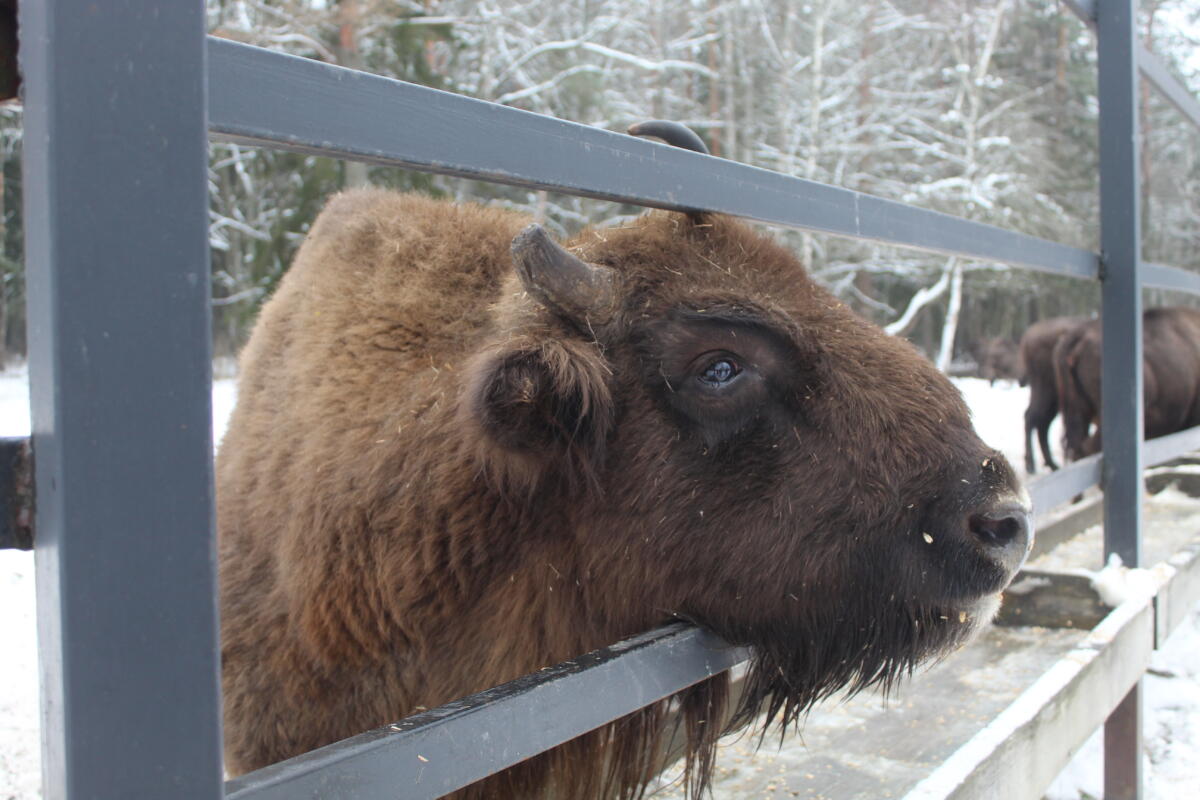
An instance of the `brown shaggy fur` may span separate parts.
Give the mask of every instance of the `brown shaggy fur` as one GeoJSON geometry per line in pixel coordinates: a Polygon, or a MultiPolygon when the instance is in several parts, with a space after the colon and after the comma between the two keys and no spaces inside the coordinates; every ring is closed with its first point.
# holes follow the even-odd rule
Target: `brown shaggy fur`
{"type": "Polygon", "coordinates": [[[1064,334],[1085,321],[1079,317],[1058,317],[1038,321],[1028,327],[1019,342],[1019,369],[1021,373],[1021,385],[1027,385],[1030,390],[1029,402],[1024,416],[1025,426],[1025,466],[1028,473],[1033,474],[1036,470],[1032,435],[1036,431],[1045,465],[1052,470],[1058,469],[1051,452],[1048,433],[1050,425],[1059,412],[1059,397],[1053,353],[1055,345],[1064,334]]]}
{"type": "MultiPolygon", "coordinates": [[[[838,688],[889,682],[922,659],[947,651],[987,622],[1027,543],[992,548],[981,541],[979,515],[1011,501],[1019,484],[1003,457],[977,440],[958,391],[910,346],[866,323],[809,280],[793,255],[734,219],[653,212],[621,228],[584,231],[567,248],[617,273],[620,307],[610,320],[560,319],[522,290],[508,248],[527,220],[510,213],[376,191],[340,194],[324,211],[263,315],[242,357],[239,400],[218,457],[218,492],[227,767],[239,774],[518,677],[675,619],[693,620],[755,653],[739,721],[762,711],[791,722],[810,704],[838,688]],[[705,384],[708,366],[724,359],[742,371],[731,389],[705,384]]],[[[667,705],[660,703],[464,791],[461,797],[636,797],[654,773],[667,705]]],[[[723,675],[681,696],[693,733],[690,752],[696,786],[706,779],[727,685],[723,675]]]]}
{"type": "MultiPolygon", "coordinates": [[[[1165,307],[1146,310],[1143,315],[1143,433],[1146,440],[1187,429],[1200,423],[1200,311],[1182,307],[1165,307]]],[[[1053,358],[1064,423],[1064,444],[1067,459],[1074,460],[1099,452],[1103,446],[1100,430],[1101,411],[1102,337],[1101,320],[1093,320],[1069,330],[1055,346],[1053,358]]]]}

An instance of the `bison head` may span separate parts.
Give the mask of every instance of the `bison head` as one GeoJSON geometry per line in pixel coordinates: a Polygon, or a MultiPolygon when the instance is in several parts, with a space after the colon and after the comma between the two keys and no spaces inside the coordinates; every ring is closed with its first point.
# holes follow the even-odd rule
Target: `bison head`
{"type": "MultiPolygon", "coordinates": [[[[945,652],[985,624],[1030,545],[1029,502],[1004,458],[978,440],[957,389],[912,347],[862,320],[811,280],[793,254],[743,223],[716,214],[654,212],[617,227],[588,230],[563,246],[511,213],[362,190],[336,198],[323,212],[261,317],[242,357],[239,399],[217,461],[226,754],[232,773],[252,769],[536,670],[676,618],[693,621],[754,652],[740,711],[743,719],[762,710],[787,722],[834,689],[889,682],[924,658],[945,652]]],[[[578,740],[498,777],[471,797],[532,796],[556,779],[572,797],[609,796],[598,787],[611,778],[634,797],[653,773],[665,703],[595,734],[606,749],[578,740]]],[[[688,751],[709,767],[724,677],[682,698],[689,719],[707,723],[688,751]]],[[[687,143],[660,125],[645,131],[687,143]]]]}
{"type": "Polygon", "coordinates": [[[490,444],[479,457],[495,480],[536,494],[551,487],[569,497],[566,530],[585,558],[584,575],[611,595],[604,613],[692,620],[757,653],[743,713],[767,707],[789,719],[832,690],[888,682],[923,658],[948,651],[992,618],[998,598],[1031,547],[1029,501],[1004,456],[979,441],[956,387],[909,345],[862,320],[810,279],[792,254],[740,223],[718,215],[653,213],[626,227],[591,232],[561,248],[535,225],[516,237],[512,255],[522,286],[501,309],[504,344],[475,363],[468,412],[490,444]]]}

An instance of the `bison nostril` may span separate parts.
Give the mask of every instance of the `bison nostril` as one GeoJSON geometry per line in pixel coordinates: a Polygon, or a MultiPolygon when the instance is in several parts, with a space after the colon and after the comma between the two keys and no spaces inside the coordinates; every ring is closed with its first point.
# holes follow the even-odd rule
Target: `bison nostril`
{"type": "Polygon", "coordinates": [[[968,523],[969,530],[986,545],[1003,548],[1018,540],[1024,541],[1028,538],[1029,528],[1028,514],[1023,510],[1012,509],[988,514],[975,514],[970,517],[968,523]]]}

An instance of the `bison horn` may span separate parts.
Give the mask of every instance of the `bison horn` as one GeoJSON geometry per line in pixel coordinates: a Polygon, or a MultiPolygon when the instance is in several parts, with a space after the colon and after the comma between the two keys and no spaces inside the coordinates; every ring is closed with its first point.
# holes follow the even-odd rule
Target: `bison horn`
{"type": "Polygon", "coordinates": [[[611,317],[616,296],[613,271],[606,267],[592,265],[575,256],[554,241],[540,225],[532,224],[514,238],[511,250],[516,269],[527,291],[553,312],[577,324],[587,321],[606,322],[611,317]]]}
{"type": "Polygon", "coordinates": [[[708,155],[709,151],[703,140],[691,129],[679,123],[665,120],[651,120],[633,124],[626,129],[628,133],[635,136],[647,136],[656,137],[675,147],[696,151],[708,155]]]}

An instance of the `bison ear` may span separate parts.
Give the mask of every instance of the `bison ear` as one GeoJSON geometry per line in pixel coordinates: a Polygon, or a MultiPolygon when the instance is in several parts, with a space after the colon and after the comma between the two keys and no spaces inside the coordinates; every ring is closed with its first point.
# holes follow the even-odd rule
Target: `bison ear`
{"type": "Polygon", "coordinates": [[[515,467],[535,469],[565,455],[582,462],[576,466],[594,466],[601,457],[613,420],[613,404],[607,378],[612,373],[596,345],[568,339],[510,345],[484,355],[472,365],[465,410],[486,441],[481,454],[489,467],[509,474],[515,467]]]}

